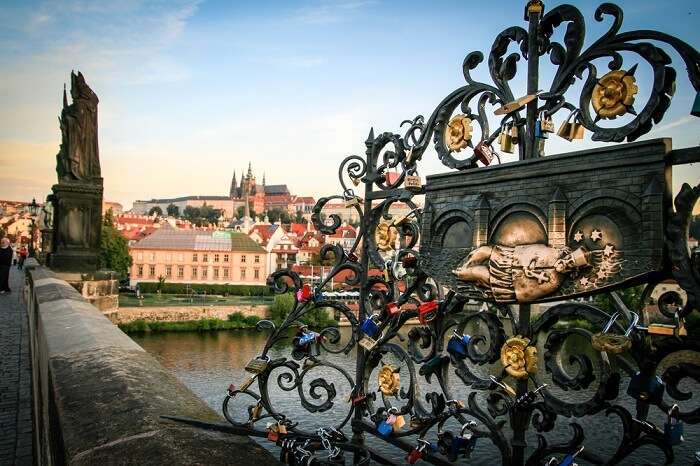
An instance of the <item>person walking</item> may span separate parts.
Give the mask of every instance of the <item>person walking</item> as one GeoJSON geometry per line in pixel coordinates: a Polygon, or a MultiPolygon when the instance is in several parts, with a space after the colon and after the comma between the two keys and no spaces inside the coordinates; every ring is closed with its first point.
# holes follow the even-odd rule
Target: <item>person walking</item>
{"type": "Polygon", "coordinates": [[[22,245],[18,253],[19,259],[18,265],[18,269],[21,270],[23,267],[25,261],[28,256],[28,250],[26,246],[22,245]]]}
{"type": "Polygon", "coordinates": [[[6,236],[0,240],[0,294],[8,293],[11,291],[9,287],[9,278],[10,268],[12,264],[13,251],[10,245],[10,241],[6,236]]]}

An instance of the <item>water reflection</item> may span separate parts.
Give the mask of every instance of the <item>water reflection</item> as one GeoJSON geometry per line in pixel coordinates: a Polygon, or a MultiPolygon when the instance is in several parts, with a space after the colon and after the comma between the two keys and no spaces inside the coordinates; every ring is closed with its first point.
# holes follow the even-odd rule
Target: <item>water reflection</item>
{"type": "MultiPolygon", "coordinates": [[[[171,333],[140,335],[132,335],[133,339],[156,358],[219,413],[226,389],[231,382],[239,385],[249,375],[242,369],[250,359],[256,356],[265,343],[266,335],[253,331],[222,331],[205,333],[171,333]]],[[[322,377],[335,388],[336,394],[333,407],[325,413],[310,413],[302,408],[297,391],[284,391],[276,384],[278,370],[272,373],[270,394],[272,402],[278,411],[288,413],[307,430],[329,425],[344,418],[349,409],[348,397],[351,387],[338,372],[327,368],[314,369],[306,378],[303,388],[308,397],[310,380],[322,377]]],[[[586,434],[585,446],[606,457],[612,454],[621,440],[622,428],[619,419],[614,415],[607,417],[602,413],[579,420],[559,418],[557,422],[558,433],[546,433],[549,443],[566,442],[571,434],[565,427],[568,422],[578,422],[584,427],[586,434]]],[[[693,453],[700,448],[700,427],[685,425],[686,442],[675,449],[677,465],[693,464],[693,453]]],[[[466,464],[493,465],[500,454],[497,448],[488,441],[479,441],[470,460],[461,460],[466,464]]],[[[628,465],[663,464],[663,455],[654,447],[646,446],[622,463],[628,465]]],[[[347,355],[322,355],[325,359],[342,367],[353,377],[355,373],[355,350],[347,355]]],[[[593,394],[597,384],[595,380],[590,389],[584,392],[565,391],[555,388],[556,395],[573,402],[581,402],[593,394]]],[[[568,340],[561,358],[566,363],[569,354],[592,351],[588,345],[575,338],[568,340]]],[[[403,462],[404,453],[380,441],[370,438],[367,442],[398,462],[403,462]]],[[[458,398],[465,400],[469,392],[453,373],[448,386],[458,398]]],[[[429,391],[440,391],[434,379],[429,384],[419,375],[419,384],[422,399],[429,391]]],[[[499,373],[500,365],[477,367],[481,376],[499,373]]],[[[700,393],[698,384],[685,380],[679,388],[686,392],[700,393]]],[[[278,346],[270,354],[272,358],[290,355],[290,347],[278,346]]],[[[654,408],[650,420],[662,428],[665,417],[654,408]]],[[[526,439],[531,446],[537,445],[537,436],[531,428],[526,439]]],[[[624,394],[620,403],[634,413],[634,406],[624,394]]],[[[249,400],[243,398],[237,401],[242,417],[249,400]]],[[[687,404],[679,403],[684,411],[697,404],[691,399],[687,404]]],[[[629,380],[623,377],[620,392],[624,393],[629,380]]],[[[341,329],[344,342],[349,337],[348,329],[341,329]]],[[[309,400],[320,405],[325,399],[325,395],[321,390],[321,400],[309,400]]],[[[448,423],[446,429],[459,429],[457,425],[448,423]]],[[[263,445],[275,451],[269,442],[261,441],[263,445]]],[[[479,403],[486,403],[483,394],[479,394],[479,403]]],[[[435,432],[430,432],[427,437],[435,437],[435,432]]],[[[376,388],[376,380],[372,380],[371,386],[376,388]]],[[[513,434],[505,431],[506,439],[513,434]]]]}

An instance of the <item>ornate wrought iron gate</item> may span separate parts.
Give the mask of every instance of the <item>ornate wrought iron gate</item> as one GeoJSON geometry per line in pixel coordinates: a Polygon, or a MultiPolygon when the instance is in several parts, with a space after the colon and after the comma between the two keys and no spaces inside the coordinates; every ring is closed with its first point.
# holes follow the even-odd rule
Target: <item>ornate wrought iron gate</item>
{"type": "MultiPolygon", "coordinates": [[[[510,27],[497,35],[487,60],[493,85],[476,81],[470,73],[485,59],[480,52],[469,53],[462,64],[466,85],[449,94],[426,120],[422,115],[406,122],[406,134],[368,134],[365,157],[351,155],[340,164],[339,179],[343,194],[319,199],[312,218],[318,231],[331,235],[342,226],[338,215],[322,216],[326,203],[342,201],[362,218],[358,237],[350,251],[327,243],[321,257],[336,260],[332,272],[317,286],[306,285],[292,270],[277,270],[268,281],[277,293],[295,292],[295,303],[282,326],[260,323],[272,332],[260,356],[246,368],[253,376],[240,387],[230,387],[223,410],[236,431],[266,437],[282,446],[283,461],[310,462],[316,450],[327,448],[332,463],[344,449],[355,453],[355,462],[389,461],[362,445],[367,433],[407,451],[407,460],[443,464],[468,455],[477,442],[491,441],[500,450],[503,465],[568,464],[585,443],[584,431],[576,420],[602,412],[619,416],[624,428],[623,440],[613,455],[604,459],[594,447],[581,451],[579,457],[592,464],[616,464],[643,445],[655,445],[670,463],[682,424],[700,422],[700,407],[676,411],[669,399],[688,400],[693,396],[678,389],[686,376],[700,383],[699,340],[688,335],[683,321],[700,307],[700,268],[686,246],[688,222],[700,188],[684,185],[671,206],[670,166],[700,160],[698,148],[672,152],[669,140],[655,140],[544,158],[544,146],[549,135],[578,140],[588,130],[596,142],[635,141],[663,118],[674,94],[676,73],[666,52],[649,41],[661,42],[674,49],[685,63],[692,87],[700,91],[700,53],[681,40],[657,31],[620,32],[624,13],[609,2],[596,9],[595,21],[612,20],[609,30],[584,50],[584,16],[572,5],[560,5],[546,13],[540,1],[530,1],[524,10],[528,28],[510,27]],[[348,409],[336,429],[351,425],[352,440],[331,429],[307,433],[290,414],[277,411],[268,393],[275,370],[279,388],[298,391],[302,406],[310,412],[348,409]],[[288,337],[304,315],[316,308],[332,308],[353,327],[347,342],[334,327],[316,333],[302,326],[294,336],[292,358],[269,359],[268,350],[288,337]],[[671,324],[648,323],[643,307],[629,308],[616,290],[642,285],[641,302],[646,304],[657,283],[674,278],[680,289],[660,296],[655,305],[671,324]],[[344,303],[323,297],[323,286],[344,270],[351,274],[345,283],[359,290],[359,319],[344,303]],[[636,106],[636,63],[623,68],[623,52],[647,64],[653,72],[652,93],[643,107],[636,106]],[[336,370],[353,388],[349,400],[337,399],[334,385],[319,377],[311,381],[308,396],[301,387],[307,374],[320,366],[336,370]],[[439,159],[454,172],[431,176],[423,186],[416,169],[432,138],[439,159]],[[567,338],[580,336],[594,348],[594,356],[573,354],[566,369],[560,355],[567,338]],[[521,58],[527,61],[527,96],[516,99],[509,87],[521,58]],[[557,69],[548,91],[539,91],[539,58],[547,56],[557,69]],[[324,360],[323,352],[350,354],[357,353],[354,377],[343,367],[324,360]],[[572,430],[570,442],[550,445],[546,435],[566,423],[572,430]],[[695,355],[658,373],[656,368],[667,355],[687,350],[695,355]],[[615,312],[610,314],[581,298],[609,293],[615,312]],[[249,397],[252,402],[242,420],[228,408],[235,397],[249,397]],[[518,151],[520,162],[495,165],[497,139],[502,152],[518,151]],[[650,408],[670,413],[663,430],[647,421],[650,408]],[[422,324],[408,331],[408,349],[397,343],[399,332],[414,317],[422,324]],[[539,444],[526,456],[525,432],[531,428],[538,432],[539,444]],[[399,218],[388,213],[397,201],[411,206],[411,214],[399,218]],[[417,377],[438,381],[438,389],[421,395],[417,377]],[[567,92],[580,79],[584,85],[577,104],[566,99],[567,92]],[[489,377],[477,369],[500,361],[503,372],[489,377]],[[533,320],[531,304],[558,301],[533,320]],[[635,414],[616,402],[625,395],[637,400],[635,414]],[[498,125],[492,131],[486,104],[497,105],[498,125]],[[453,394],[447,379],[457,376],[466,391],[453,394]],[[592,61],[605,58],[610,71],[601,76],[592,61]],[[583,402],[561,398],[561,391],[584,393],[583,402]],[[442,429],[448,420],[459,421],[461,433],[442,429]],[[557,132],[552,117],[563,112],[568,116],[557,132]],[[551,39],[557,29],[566,25],[562,44],[551,39]],[[624,372],[632,377],[625,393],[620,393],[624,372]],[[578,324],[561,329],[554,324],[575,319],[578,324]],[[417,207],[412,198],[424,194],[425,206],[417,207]],[[364,200],[352,191],[364,184],[364,200]],[[478,392],[488,397],[485,406],[477,402],[478,392]],[[543,385],[544,374],[551,378],[552,387],[543,385]],[[464,328],[479,329],[468,336],[464,328]]],[[[700,114],[700,100],[696,99],[692,114],[700,114]]]]}

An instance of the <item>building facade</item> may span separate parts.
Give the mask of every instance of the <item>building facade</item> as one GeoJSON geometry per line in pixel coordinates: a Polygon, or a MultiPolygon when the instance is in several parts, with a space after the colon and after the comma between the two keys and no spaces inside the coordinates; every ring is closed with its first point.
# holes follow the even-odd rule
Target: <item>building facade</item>
{"type": "Polygon", "coordinates": [[[214,232],[205,232],[198,230],[184,230],[176,229],[166,224],[149,236],[129,247],[132,263],[130,278],[132,286],[139,282],[156,282],[162,277],[166,282],[247,285],[265,285],[268,273],[268,252],[243,233],[218,231],[214,232]]]}

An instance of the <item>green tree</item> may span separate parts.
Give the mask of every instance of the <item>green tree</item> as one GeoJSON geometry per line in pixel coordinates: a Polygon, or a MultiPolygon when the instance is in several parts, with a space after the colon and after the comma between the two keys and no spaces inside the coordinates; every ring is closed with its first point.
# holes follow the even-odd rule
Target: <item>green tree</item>
{"type": "MultiPolygon", "coordinates": [[[[237,216],[240,220],[244,217],[245,211],[245,207],[240,205],[237,209],[237,216]]],[[[251,209],[250,210],[250,217],[254,220],[257,216],[255,210],[251,209]]]]}
{"type": "Polygon", "coordinates": [[[205,220],[209,223],[216,223],[223,212],[219,209],[214,209],[213,207],[209,206],[205,203],[200,209],[200,217],[205,220]]]}
{"type": "Polygon", "coordinates": [[[304,220],[303,214],[301,210],[297,210],[294,218],[295,223],[305,223],[305,218],[304,220]]]}
{"type": "Polygon", "coordinates": [[[268,215],[270,222],[274,223],[278,221],[282,223],[287,224],[291,223],[292,219],[287,211],[279,208],[273,208],[268,211],[268,215]]]}
{"type": "Polygon", "coordinates": [[[167,214],[168,216],[177,217],[179,216],[179,207],[171,203],[167,207],[167,214]]]}
{"type": "Polygon", "coordinates": [[[132,263],[132,259],[129,254],[128,245],[127,241],[114,226],[112,209],[111,208],[104,214],[101,233],[100,267],[115,271],[121,280],[128,276],[129,269],[132,263]]]}
{"type": "MultiPolygon", "coordinates": [[[[616,291],[630,311],[638,312],[641,310],[642,304],[642,293],[645,286],[639,286],[635,287],[632,287],[616,291]]],[[[595,305],[599,308],[611,314],[616,311],[613,300],[608,294],[597,294],[594,299],[595,305]]]]}
{"type": "Polygon", "coordinates": [[[163,214],[162,210],[159,206],[155,206],[151,208],[148,213],[149,216],[153,216],[155,214],[159,216],[162,216],[163,214]]]}

